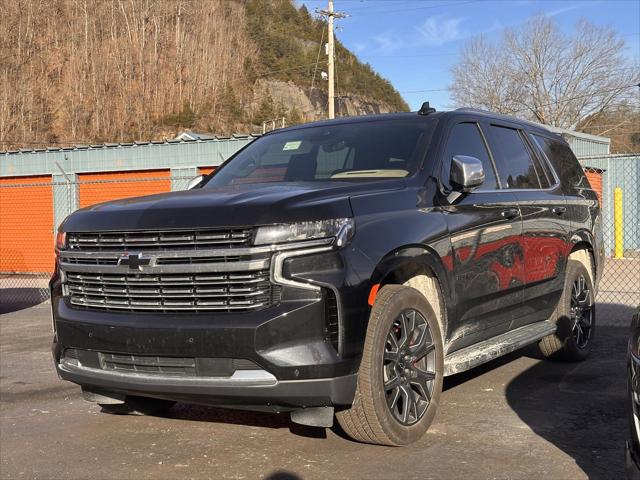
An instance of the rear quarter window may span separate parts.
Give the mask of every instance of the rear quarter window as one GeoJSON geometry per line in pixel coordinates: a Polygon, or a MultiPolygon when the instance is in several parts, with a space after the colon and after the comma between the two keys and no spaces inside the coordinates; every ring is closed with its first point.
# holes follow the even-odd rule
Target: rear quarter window
{"type": "Polygon", "coordinates": [[[535,134],[531,136],[553,167],[561,181],[564,185],[574,188],[591,188],[587,178],[582,168],[568,145],[561,141],[535,134]]]}

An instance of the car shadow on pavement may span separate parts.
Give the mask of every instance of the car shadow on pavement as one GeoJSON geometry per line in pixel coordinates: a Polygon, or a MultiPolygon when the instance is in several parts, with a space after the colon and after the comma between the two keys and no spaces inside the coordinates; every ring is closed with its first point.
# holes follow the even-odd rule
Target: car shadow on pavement
{"type": "MultiPolygon", "coordinates": [[[[591,354],[584,362],[570,363],[551,361],[540,361],[513,379],[506,387],[506,398],[509,405],[532,431],[569,455],[590,479],[624,479],[624,445],[628,430],[626,414],[626,361],[627,341],[629,328],[623,325],[626,318],[630,321],[633,308],[616,308],[616,326],[597,325],[591,354]]],[[[612,319],[599,312],[598,319],[612,319]]],[[[524,354],[536,346],[531,346],[524,354]]]]}
{"type": "Polygon", "coordinates": [[[277,471],[272,473],[265,477],[265,480],[301,480],[302,478],[294,473],[286,471],[277,471]]]}
{"type": "Polygon", "coordinates": [[[167,416],[174,419],[187,420],[215,423],[222,423],[257,427],[278,429],[285,428],[295,435],[310,438],[326,438],[326,432],[325,428],[308,427],[294,423],[290,419],[289,413],[260,412],[228,409],[219,407],[177,403],[170,411],[167,416]]]}
{"type": "Polygon", "coordinates": [[[46,301],[48,297],[48,294],[44,293],[42,288],[0,288],[0,314],[4,314],[26,309],[42,303],[46,301]]]}

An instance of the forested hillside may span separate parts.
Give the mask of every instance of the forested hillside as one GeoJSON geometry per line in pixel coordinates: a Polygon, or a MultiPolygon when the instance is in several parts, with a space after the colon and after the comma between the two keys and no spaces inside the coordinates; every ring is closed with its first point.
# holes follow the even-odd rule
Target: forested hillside
{"type": "MultiPolygon", "coordinates": [[[[326,82],[320,79],[320,71],[327,68],[324,50],[319,50],[321,39],[326,42],[326,25],[303,8],[297,9],[290,0],[222,0],[200,1],[131,0],[113,1],[75,0],[20,0],[4,3],[0,32],[0,150],[41,145],[129,141],[138,139],[169,138],[181,129],[188,128],[221,134],[256,131],[264,121],[277,116],[285,116],[290,124],[324,117],[327,105],[326,82]]],[[[361,63],[338,42],[337,46],[338,113],[351,114],[406,110],[407,106],[395,89],[368,66],[361,63]]]]}

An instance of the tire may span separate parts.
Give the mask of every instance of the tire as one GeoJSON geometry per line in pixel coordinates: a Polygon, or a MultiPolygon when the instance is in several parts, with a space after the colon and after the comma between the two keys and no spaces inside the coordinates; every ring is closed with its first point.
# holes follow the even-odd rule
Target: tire
{"type": "Polygon", "coordinates": [[[176,402],[167,400],[152,398],[128,396],[123,404],[99,404],[101,407],[103,412],[106,413],[120,415],[134,414],[147,415],[165,415],[176,402]]]}
{"type": "Polygon", "coordinates": [[[443,371],[443,345],[439,325],[434,311],[424,296],[412,287],[389,285],[379,291],[371,312],[353,404],[349,409],[337,412],[336,417],[343,430],[353,439],[366,443],[394,446],[407,445],[420,439],[433,421],[442,391],[443,371]]]}
{"type": "Polygon", "coordinates": [[[590,273],[581,262],[570,260],[568,262],[563,293],[551,319],[557,326],[556,332],[541,339],[538,345],[542,354],[547,358],[564,361],[581,361],[587,358],[590,352],[594,336],[596,323],[596,312],[594,298],[594,291],[590,273]]]}

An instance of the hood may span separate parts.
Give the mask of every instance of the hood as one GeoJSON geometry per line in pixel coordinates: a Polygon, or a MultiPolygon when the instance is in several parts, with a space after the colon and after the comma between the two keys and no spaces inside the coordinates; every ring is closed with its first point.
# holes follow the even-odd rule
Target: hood
{"type": "Polygon", "coordinates": [[[321,182],[310,182],[267,184],[250,184],[213,188],[206,188],[125,199],[98,204],[74,212],[61,224],[61,230],[72,232],[163,229],[191,229],[225,227],[241,227],[279,223],[349,217],[353,216],[348,196],[404,188],[404,180],[391,180],[365,183],[321,182]]]}

